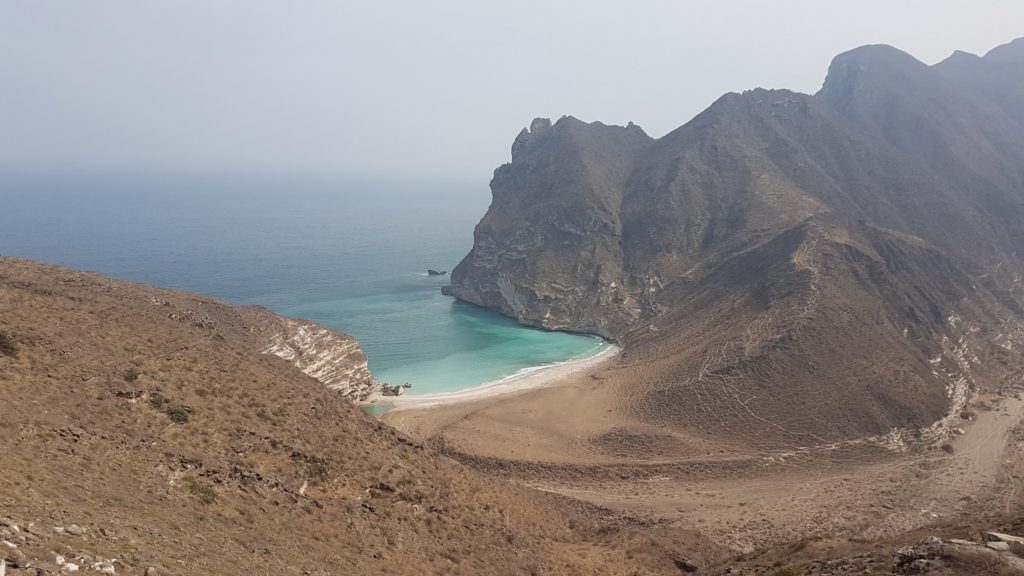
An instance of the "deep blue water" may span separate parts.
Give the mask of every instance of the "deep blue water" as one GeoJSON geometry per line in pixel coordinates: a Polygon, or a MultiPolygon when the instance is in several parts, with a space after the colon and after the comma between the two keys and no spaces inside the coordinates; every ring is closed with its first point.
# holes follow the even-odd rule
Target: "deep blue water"
{"type": "Polygon", "coordinates": [[[0,255],[19,256],[98,272],[112,277],[198,292],[239,304],[262,304],[282,314],[314,320],[357,337],[366,351],[372,372],[383,382],[412,382],[414,394],[465,388],[509,375],[519,370],[588,354],[603,344],[596,338],[528,329],[500,315],[442,296],[438,290],[448,279],[426,276],[426,269],[451,270],[472,246],[472,229],[490,203],[486,185],[379,182],[332,178],[216,175],[186,176],[81,174],[0,174],[0,255]]]}

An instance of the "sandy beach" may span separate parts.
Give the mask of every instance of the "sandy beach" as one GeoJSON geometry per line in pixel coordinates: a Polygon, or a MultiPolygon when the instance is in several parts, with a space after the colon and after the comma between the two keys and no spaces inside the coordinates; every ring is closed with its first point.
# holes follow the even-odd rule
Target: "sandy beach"
{"type": "Polygon", "coordinates": [[[369,403],[391,407],[391,412],[400,410],[425,408],[471,401],[545,386],[582,371],[592,368],[617,355],[620,348],[613,344],[607,344],[602,350],[593,355],[546,366],[514,374],[504,378],[467,389],[458,391],[430,394],[392,397],[374,396],[369,403]]]}

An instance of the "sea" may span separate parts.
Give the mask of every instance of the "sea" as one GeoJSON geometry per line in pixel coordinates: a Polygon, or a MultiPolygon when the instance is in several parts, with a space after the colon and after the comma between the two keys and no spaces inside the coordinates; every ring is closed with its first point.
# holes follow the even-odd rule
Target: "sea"
{"type": "Polygon", "coordinates": [[[0,255],[23,257],[100,273],[115,278],[193,291],[237,304],[260,304],[286,316],[309,319],[358,338],[377,380],[393,384],[411,383],[410,395],[462,390],[543,366],[596,354],[606,344],[597,337],[529,329],[503,316],[440,294],[449,276],[428,276],[427,269],[449,272],[472,247],[472,230],[489,205],[487,183],[392,181],[324,176],[209,174],[202,175],[77,172],[0,173],[0,255]]]}

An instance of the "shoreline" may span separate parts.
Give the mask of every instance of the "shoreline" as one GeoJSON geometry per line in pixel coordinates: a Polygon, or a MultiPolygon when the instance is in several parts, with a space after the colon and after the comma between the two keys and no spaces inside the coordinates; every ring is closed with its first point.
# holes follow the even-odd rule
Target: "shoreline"
{"type": "Polygon", "coordinates": [[[500,379],[488,382],[469,388],[457,391],[418,395],[388,397],[376,395],[368,399],[363,405],[387,407],[387,412],[425,408],[472,401],[545,386],[579,372],[596,366],[617,355],[622,348],[612,343],[607,343],[602,349],[593,355],[568,360],[554,364],[532,367],[500,379]]]}

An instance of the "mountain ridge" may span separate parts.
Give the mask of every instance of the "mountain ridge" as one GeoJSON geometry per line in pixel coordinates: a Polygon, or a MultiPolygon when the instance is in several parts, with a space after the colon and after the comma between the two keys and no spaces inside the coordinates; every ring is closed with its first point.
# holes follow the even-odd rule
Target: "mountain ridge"
{"type": "MultiPolygon", "coordinates": [[[[825,392],[812,383],[827,378],[854,392],[843,402],[827,401],[812,408],[806,428],[831,441],[883,434],[890,429],[922,430],[956,412],[963,397],[999,383],[1000,371],[963,365],[960,351],[943,343],[962,339],[976,357],[1009,362],[998,345],[975,334],[1017,334],[1022,307],[1020,250],[1024,247],[1024,134],[997,89],[980,96],[950,63],[928,66],[894,47],[873,44],[835,57],[820,91],[813,95],[764,88],[724,95],[692,120],[655,141],[627,145],[605,138],[613,129],[565,117],[530,138],[530,146],[545,151],[544,159],[590,155],[601,158],[601,171],[581,162],[566,170],[538,162],[522,149],[494,174],[494,202],[478,226],[473,250],[453,271],[447,293],[542,328],[595,333],[626,345],[617,373],[633,373],[639,395],[668,390],[677,396],[647,403],[662,410],[688,406],[687,366],[707,363],[708,350],[680,353],[675,339],[745,340],[742,327],[759,321],[785,332],[786,319],[799,316],[815,339],[795,333],[784,347],[762,340],[770,372],[738,366],[722,351],[723,366],[744,387],[779,386],[778,397],[818,398],[825,392]],[[721,311],[717,321],[696,329],[701,312],[691,306],[701,292],[731,293],[741,281],[747,304],[721,311]],[[801,302],[781,286],[804,292],[811,286],[788,270],[799,253],[803,269],[818,271],[815,301],[801,302]],[[766,278],[748,280],[736,263],[759,249],[770,265],[766,278]],[[848,367],[833,374],[827,371],[823,344],[852,350],[848,367]],[[938,353],[971,392],[961,391],[928,363],[938,353]],[[848,313],[854,308],[879,317],[873,325],[849,324],[848,313]],[[791,252],[764,249],[783,237],[803,238],[791,252]],[[895,380],[871,364],[909,366],[906,376],[895,380]],[[572,141],[544,139],[566,123],[578,137],[572,141]],[[580,227],[578,207],[595,205],[595,219],[580,227]],[[853,406],[850,426],[831,426],[846,405],[853,406]],[[543,202],[514,202],[542,194],[543,202]],[[509,223],[507,228],[490,228],[494,220],[509,223]],[[818,233],[804,234],[808,221],[818,233]]],[[[678,413],[668,419],[640,410],[638,418],[672,429],[703,429],[721,415],[678,413]]],[[[759,419],[775,422],[762,440],[787,443],[778,420],[785,406],[769,402],[759,419]]],[[[993,50],[995,60],[1022,63],[1016,42],[993,50]]],[[[989,57],[955,58],[956,67],[989,67],[989,57]]],[[[1012,94],[1016,83],[985,72],[984,79],[1012,94]]]]}

